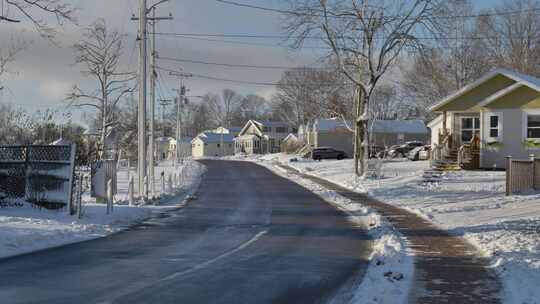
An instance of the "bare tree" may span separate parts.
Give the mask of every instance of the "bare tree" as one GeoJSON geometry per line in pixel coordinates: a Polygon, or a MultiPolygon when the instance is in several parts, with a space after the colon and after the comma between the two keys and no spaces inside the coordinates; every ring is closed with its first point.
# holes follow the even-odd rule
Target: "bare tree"
{"type": "Polygon", "coordinates": [[[434,30],[436,18],[433,18],[439,6],[439,0],[406,0],[402,1],[384,0],[375,1],[363,0],[311,0],[297,1],[289,0],[292,13],[289,17],[285,29],[293,43],[293,47],[301,47],[305,41],[313,36],[319,38],[330,48],[338,63],[340,69],[357,88],[357,94],[355,122],[355,174],[360,175],[366,174],[369,142],[368,130],[369,106],[373,92],[380,79],[393,67],[403,50],[417,45],[418,41],[415,36],[423,30],[434,30]]]}
{"type": "Polygon", "coordinates": [[[216,95],[210,94],[206,95],[203,100],[207,105],[214,122],[218,125],[226,127],[231,127],[233,117],[234,117],[239,110],[241,102],[243,97],[234,91],[230,89],[224,89],[222,93],[221,97],[216,95]]]}
{"type": "Polygon", "coordinates": [[[52,15],[55,17],[57,24],[61,24],[65,21],[76,23],[75,14],[77,10],[73,5],[64,0],[5,0],[6,7],[4,12],[10,12],[9,7],[14,9],[10,11],[16,11],[13,17],[0,15],[0,21],[19,22],[19,16],[31,21],[34,27],[41,36],[52,39],[56,33],[55,28],[44,18],[39,15],[52,15]]]}
{"type": "Polygon", "coordinates": [[[493,10],[494,14],[487,14],[478,19],[478,32],[482,39],[484,54],[489,56],[493,64],[519,71],[523,73],[540,76],[540,70],[537,68],[540,63],[540,21],[537,13],[540,8],[540,2],[535,0],[507,0],[493,10]],[[520,13],[507,14],[508,11],[520,13]]]}
{"type": "Polygon", "coordinates": [[[266,120],[270,118],[270,105],[268,101],[264,98],[255,94],[251,94],[246,96],[241,100],[239,108],[232,122],[233,126],[240,126],[244,125],[247,121],[251,119],[260,120],[266,120]]]}
{"type": "Polygon", "coordinates": [[[87,28],[85,33],[83,39],[74,45],[76,56],[76,63],[85,67],[81,74],[95,79],[97,88],[93,90],[85,90],[78,86],[74,86],[67,98],[71,106],[91,108],[97,110],[97,116],[100,139],[98,144],[101,158],[106,150],[105,144],[107,136],[111,134],[112,130],[119,125],[118,112],[118,104],[126,94],[133,92],[133,87],[129,85],[135,78],[135,73],[120,71],[120,59],[123,53],[123,36],[116,31],[109,31],[104,20],[100,19],[87,28]]]}
{"type": "Polygon", "coordinates": [[[345,83],[346,81],[340,72],[329,69],[320,68],[299,67],[284,72],[277,86],[277,91],[273,98],[273,102],[276,103],[274,108],[280,118],[298,126],[310,122],[317,118],[329,116],[346,116],[350,112],[345,105],[349,99],[342,93],[350,91],[350,86],[345,83]]]}

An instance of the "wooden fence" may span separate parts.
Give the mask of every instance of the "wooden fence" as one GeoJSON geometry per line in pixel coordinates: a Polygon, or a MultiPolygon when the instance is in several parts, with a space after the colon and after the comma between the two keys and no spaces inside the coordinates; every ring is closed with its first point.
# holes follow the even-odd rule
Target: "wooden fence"
{"type": "Polygon", "coordinates": [[[532,156],[528,159],[524,160],[512,159],[512,157],[506,157],[506,195],[525,192],[535,190],[540,190],[540,159],[532,156]]]}

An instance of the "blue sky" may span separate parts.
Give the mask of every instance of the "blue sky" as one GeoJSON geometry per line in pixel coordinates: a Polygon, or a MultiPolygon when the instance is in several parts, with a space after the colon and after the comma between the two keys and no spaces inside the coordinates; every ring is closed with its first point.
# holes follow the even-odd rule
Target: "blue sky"
{"type": "MultiPolygon", "coordinates": [[[[28,22],[24,22],[19,25],[1,24],[0,31],[0,41],[4,41],[11,35],[21,36],[21,30],[26,31],[22,35],[26,40],[33,41],[31,47],[19,56],[17,61],[11,68],[11,73],[0,79],[9,89],[0,94],[0,101],[16,104],[31,110],[54,106],[63,108],[62,100],[72,86],[77,83],[84,87],[91,87],[93,83],[79,74],[80,68],[73,65],[74,57],[70,46],[79,39],[82,32],[81,28],[69,25],[64,27],[58,38],[63,46],[57,47],[38,37],[30,31],[28,22]]],[[[162,21],[158,26],[158,32],[196,33],[257,34],[280,34],[281,15],[277,14],[230,6],[211,0],[172,0],[167,4],[161,6],[160,13],[165,15],[172,12],[175,21],[162,21]]],[[[310,50],[292,52],[284,48],[240,45],[158,36],[158,48],[160,56],[217,62],[226,62],[234,64],[294,66],[314,63],[319,55],[310,50]]],[[[124,68],[131,71],[136,67],[137,57],[135,42],[136,24],[129,20],[131,14],[137,13],[138,0],[95,0],[91,1],[73,0],[81,9],[79,16],[81,27],[88,25],[98,17],[105,18],[110,26],[126,34],[124,68]]],[[[183,67],[186,71],[215,77],[264,82],[276,82],[280,78],[281,70],[253,70],[161,62],[160,65],[172,69],[183,67]]],[[[256,93],[268,97],[274,92],[274,87],[245,85],[209,80],[192,78],[188,82],[192,95],[200,95],[210,92],[218,93],[225,88],[231,88],[243,94],[256,93]]],[[[162,79],[159,92],[160,97],[169,98],[175,94],[171,89],[177,85],[177,80],[168,76],[166,72],[162,72],[162,79]]],[[[257,5],[279,7],[279,0],[238,0],[238,1],[257,5]]],[[[478,9],[488,7],[501,1],[480,0],[474,2],[478,9]]],[[[280,40],[261,40],[256,42],[277,44],[280,40]]],[[[229,39],[227,40],[246,41],[242,39],[229,39]]]]}

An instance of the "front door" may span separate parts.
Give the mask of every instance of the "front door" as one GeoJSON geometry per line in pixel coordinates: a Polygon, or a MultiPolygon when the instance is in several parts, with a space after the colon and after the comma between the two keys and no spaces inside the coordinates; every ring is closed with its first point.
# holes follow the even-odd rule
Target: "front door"
{"type": "Polygon", "coordinates": [[[461,143],[463,144],[470,143],[472,139],[475,134],[478,135],[480,134],[480,118],[478,117],[461,117],[461,143]]]}

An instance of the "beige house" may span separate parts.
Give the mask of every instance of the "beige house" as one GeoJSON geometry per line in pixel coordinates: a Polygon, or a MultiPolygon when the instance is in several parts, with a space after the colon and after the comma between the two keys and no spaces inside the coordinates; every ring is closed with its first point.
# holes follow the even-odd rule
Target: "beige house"
{"type": "MultiPolygon", "coordinates": [[[[171,160],[175,158],[176,152],[177,142],[175,138],[169,137],[160,137],[156,139],[155,152],[155,156],[157,161],[167,160],[171,160]]],[[[190,157],[192,153],[192,149],[191,142],[192,138],[184,137],[181,144],[179,152],[181,157],[190,157]]]]}
{"type": "Polygon", "coordinates": [[[283,139],[281,147],[281,152],[288,153],[293,153],[298,151],[302,146],[298,138],[295,134],[291,133],[288,136],[283,139]]]}
{"type": "Polygon", "coordinates": [[[311,124],[301,127],[301,131],[298,137],[303,140],[305,144],[310,149],[301,149],[307,152],[314,148],[323,147],[331,147],[345,152],[351,158],[354,154],[354,133],[350,130],[342,119],[338,118],[333,118],[329,119],[317,119],[311,124]]]}
{"type": "Polygon", "coordinates": [[[288,136],[289,133],[297,131],[284,122],[266,121],[261,121],[249,120],[239,133],[235,140],[235,153],[257,154],[274,153],[280,152],[283,139],[288,136]]]}
{"type": "Polygon", "coordinates": [[[434,157],[440,159],[455,160],[464,168],[505,168],[505,156],[512,156],[518,158],[526,158],[531,154],[540,155],[540,79],[505,69],[496,69],[436,104],[430,110],[441,115],[429,124],[432,130],[432,144],[434,148],[434,157]]]}
{"type": "Polygon", "coordinates": [[[191,141],[192,153],[192,157],[217,157],[230,155],[234,155],[234,137],[230,134],[213,133],[209,132],[203,132],[196,137],[191,141]]]}

